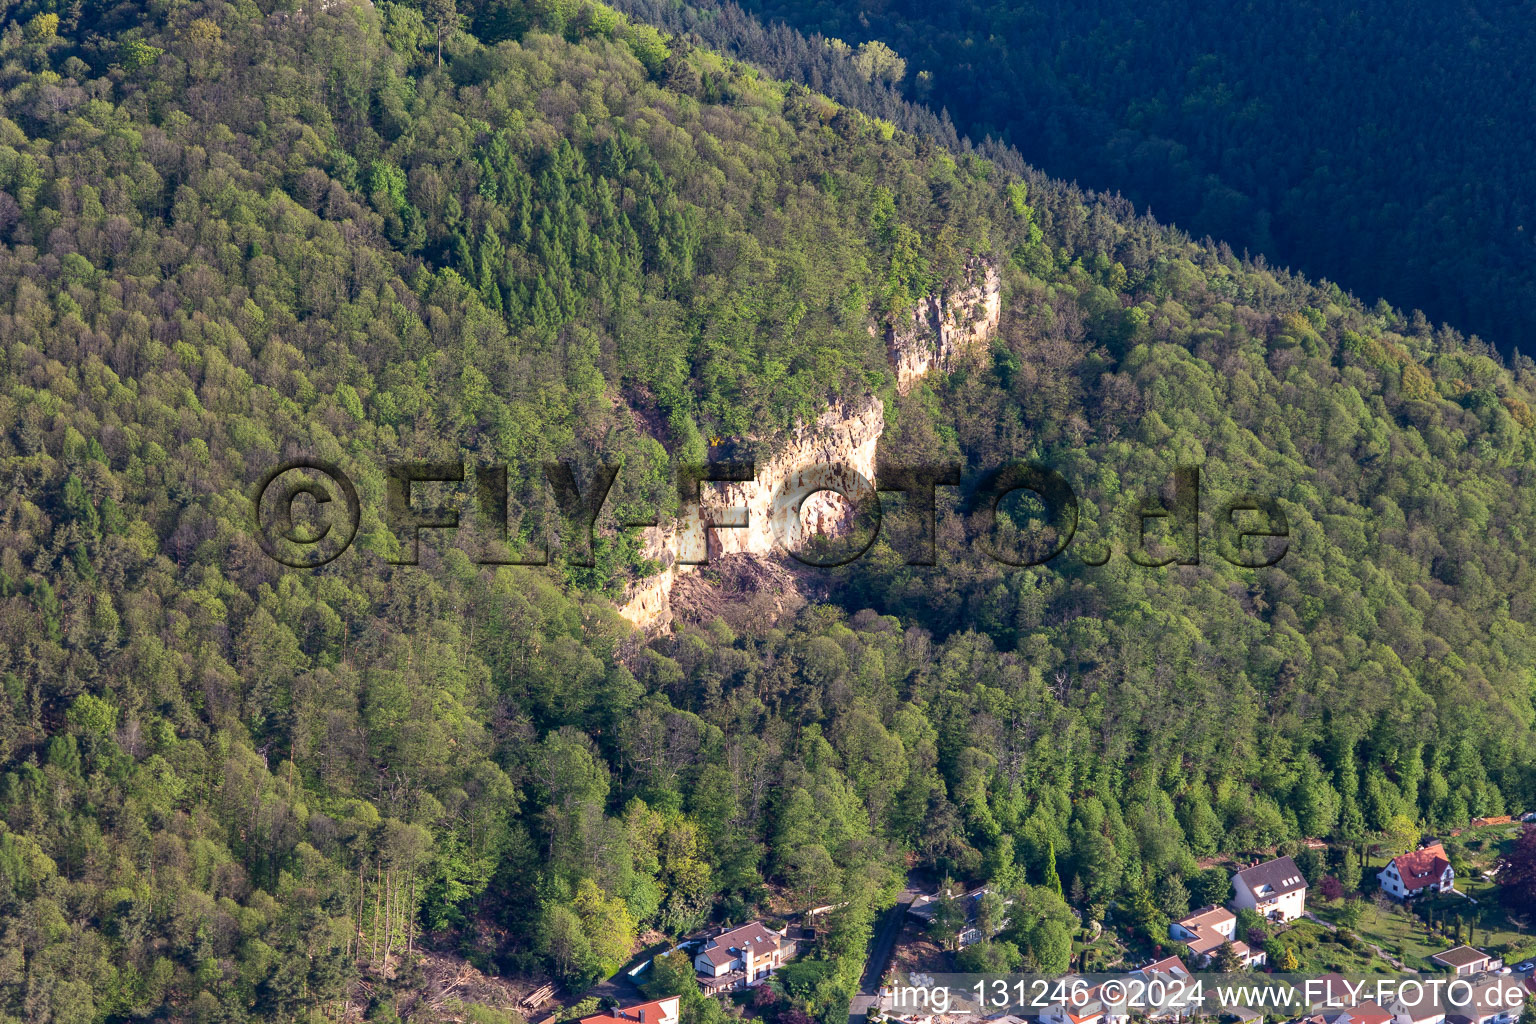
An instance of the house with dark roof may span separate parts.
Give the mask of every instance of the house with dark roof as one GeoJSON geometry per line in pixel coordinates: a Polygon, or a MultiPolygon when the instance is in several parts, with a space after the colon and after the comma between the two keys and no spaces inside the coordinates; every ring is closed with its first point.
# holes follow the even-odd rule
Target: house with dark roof
{"type": "Polygon", "coordinates": [[[693,959],[702,989],[709,993],[749,987],[762,983],[775,971],[795,955],[797,943],[784,932],[774,931],[758,921],[726,930],[707,940],[693,959]]]}
{"type": "Polygon", "coordinates": [[[1446,1017],[1444,1009],[1437,1000],[1420,998],[1408,1000],[1401,997],[1388,1003],[1387,1009],[1393,1013],[1393,1024],[1444,1024],[1446,1017]]]}
{"type": "Polygon", "coordinates": [[[1502,961],[1497,961],[1487,953],[1467,945],[1460,945],[1433,955],[1427,959],[1441,967],[1449,970],[1458,976],[1473,976],[1496,970],[1503,966],[1502,961]]]}
{"type": "MultiPolygon", "coordinates": [[[[926,928],[932,926],[940,908],[946,899],[952,899],[954,907],[964,915],[963,922],[957,922],[956,947],[962,948],[992,936],[983,934],[980,918],[981,899],[992,891],[989,887],[983,886],[953,897],[949,893],[941,892],[919,896],[909,905],[907,913],[926,928]]],[[[1004,921],[992,922],[994,930],[1004,927],[1004,921]]],[[[1007,899],[1004,906],[1011,905],[1013,900],[1007,899]]]]}
{"type": "Polygon", "coordinates": [[[1232,906],[1239,910],[1253,910],[1269,920],[1286,923],[1304,914],[1307,882],[1291,857],[1283,856],[1239,871],[1234,877],[1232,906]]]}

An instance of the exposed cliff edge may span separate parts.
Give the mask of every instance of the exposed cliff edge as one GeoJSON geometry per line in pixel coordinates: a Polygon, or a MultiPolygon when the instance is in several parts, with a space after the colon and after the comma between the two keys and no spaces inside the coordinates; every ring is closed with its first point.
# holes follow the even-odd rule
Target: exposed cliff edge
{"type": "Polygon", "coordinates": [[[987,343],[998,328],[1001,308],[999,271],[992,265],[977,258],[967,262],[965,281],[960,287],[927,296],[920,300],[909,316],[885,327],[887,349],[896,375],[898,391],[904,394],[923,376],[932,370],[951,371],[963,355],[977,350],[987,343]]]}
{"type": "MultiPolygon", "coordinates": [[[[876,448],[884,427],[884,408],[878,397],[870,396],[831,405],[814,423],[798,425],[783,439],[746,438],[747,444],[770,442],[771,454],[756,460],[754,480],[702,484],[700,502],[686,510],[682,520],[647,530],[643,554],[664,566],[659,574],[631,584],[619,614],[643,629],[666,629],[673,623],[673,589],[680,576],[697,571],[697,562],[745,555],[761,559],[779,552],[799,550],[811,535],[844,536],[850,529],[853,507],[832,491],[856,495],[873,484],[876,448]]],[[[988,344],[1000,321],[1000,276],[995,266],[975,257],[967,262],[964,281],[958,286],[923,298],[901,323],[884,327],[886,344],[901,394],[929,371],[949,372],[965,356],[988,344]]],[[[707,608],[708,601],[694,600],[690,604],[707,608]]]]}
{"type": "Polygon", "coordinates": [[[679,575],[699,570],[698,561],[742,554],[762,557],[786,550],[798,550],[811,535],[841,536],[849,529],[853,506],[824,487],[859,497],[873,484],[876,447],[884,427],[884,407],[877,397],[832,404],[814,423],[798,425],[755,465],[751,481],[701,484],[701,501],[685,511],[682,521],[646,530],[644,554],[662,564],[662,572],[632,585],[619,613],[641,628],[667,628],[672,620],[671,592],[679,575]],[[717,524],[737,524],[705,527],[704,519],[717,524]]]}

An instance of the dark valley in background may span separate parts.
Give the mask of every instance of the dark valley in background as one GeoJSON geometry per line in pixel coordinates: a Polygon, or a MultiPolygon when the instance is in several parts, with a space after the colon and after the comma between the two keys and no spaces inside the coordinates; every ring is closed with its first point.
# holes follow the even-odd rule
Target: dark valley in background
{"type": "Polygon", "coordinates": [[[1003,139],[1047,174],[1123,195],[1196,236],[1209,236],[1310,276],[1328,278],[1372,302],[1378,297],[1480,336],[1507,354],[1536,344],[1536,134],[1528,130],[1536,87],[1527,67],[1536,47],[1536,22],[1529,3],[1246,3],[1110,0],[1080,3],[893,0],[745,0],[741,7],[704,0],[686,10],[673,0],[627,0],[619,5],[656,22],[699,30],[709,42],[779,71],[791,48],[780,35],[743,31],[741,11],[853,44],[880,39],[907,61],[900,89],[908,98],[946,111],[962,135],[1003,139]]]}

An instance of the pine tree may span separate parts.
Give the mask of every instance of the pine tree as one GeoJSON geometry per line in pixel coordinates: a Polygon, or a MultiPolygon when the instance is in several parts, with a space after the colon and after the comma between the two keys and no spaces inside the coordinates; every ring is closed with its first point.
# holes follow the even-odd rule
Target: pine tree
{"type": "MultiPolygon", "coordinates": [[[[1053,840],[1047,847],[1043,885],[1050,889],[1058,895],[1062,895],[1062,883],[1058,872],[1053,840]]],[[[1076,894],[1074,894],[1074,903],[1076,900],[1076,894]]]]}

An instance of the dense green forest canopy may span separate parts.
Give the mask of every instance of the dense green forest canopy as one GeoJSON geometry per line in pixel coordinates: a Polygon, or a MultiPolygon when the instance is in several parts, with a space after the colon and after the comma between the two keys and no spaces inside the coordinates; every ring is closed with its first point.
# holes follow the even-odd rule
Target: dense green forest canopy
{"type": "Polygon", "coordinates": [[[1426,322],[1192,242],[1113,201],[921,136],[588,3],[269,5],[213,1],[13,10],[0,51],[0,1020],[336,1019],[350,1009],[387,1020],[414,948],[446,949],[489,969],[553,977],[573,991],[619,967],[645,929],[677,937],[710,922],[838,902],[793,998],[824,1022],[843,1020],[875,911],[891,901],[907,868],[992,882],[1020,897],[1014,947],[1035,966],[1059,970],[1065,921],[1123,898],[1147,932],[1188,905],[1200,858],[1320,835],[1346,841],[1536,805],[1532,673],[1533,367],[1426,322]],[[650,566],[615,524],[639,509],[674,508],[674,464],[705,457],[708,437],[782,429],[849,395],[885,402],[884,458],[986,467],[1036,458],[1069,476],[1100,538],[1183,464],[1201,464],[1212,493],[1253,490],[1281,500],[1291,524],[1291,550],[1274,569],[1060,562],[1025,570],[966,555],[965,521],[943,513],[941,570],[905,565],[898,530],[791,616],[721,616],[645,637],[616,614],[614,599],[650,566]],[[546,458],[626,465],[601,524],[596,567],[485,568],[440,534],[423,540],[421,567],[392,566],[401,545],[380,520],[386,461],[464,459],[506,464],[524,491],[546,458]],[[277,461],[302,455],[338,463],[358,482],[366,514],[354,550],[319,571],[286,570],[260,551],[249,526],[249,487],[277,461]],[[1000,266],[1006,308],[988,352],[899,396],[875,324],[955,281],[971,257],[1000,266]]]}
{"type": "Polygon", "coordinates": [[[1526,4],[1353,3],[1015,2],[936,4],[922,0],[745,0],[741,3],[625,0],[619,6],[658,23],[684,28],[779,73],[804,74],[815,86],[840,78],[813,51],[881,40],[906,62],[897,89],[912,99],[944,109],[962,134],[999,137],[1050,174],[1121,193],[1198,237],[1208,235],[1369,297],[1382,296],[1482,336],[1506,352],[1536,345],[1536,211],[1532,205],[1536,139],[1522,128],[1533,99],[1532,84],[1520,71],[1536,44],[1526,4]],[[795,33],[749,25],[753,14],[814,36],[807,54],[795,33]]]}

